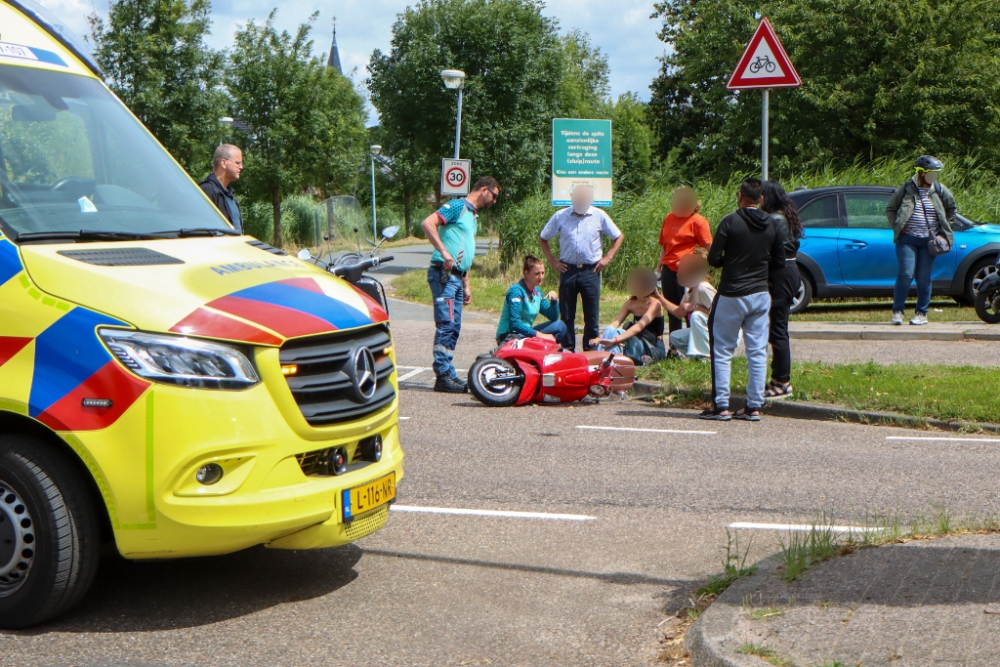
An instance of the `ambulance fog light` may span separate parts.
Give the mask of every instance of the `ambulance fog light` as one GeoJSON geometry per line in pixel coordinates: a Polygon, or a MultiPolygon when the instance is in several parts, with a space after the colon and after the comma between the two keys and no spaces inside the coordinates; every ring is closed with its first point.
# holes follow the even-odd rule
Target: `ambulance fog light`
{"type": "Polygon", "coordinates": [[[347,469],[347,454],[345,448],[339,447],[331,450],[328,459],[328,474],[335,476],[340,475],[345,473],[347,469]]]}
{"type": "Polygon", "coordinates": [[[360,453],[363,460],[371,462],[378,462],[382,459],[383,443],[381,436],[378,435],[364,440],[360,444],[360,453]]]}
{"type": "Polygon", "coordinates": [[[201,484],[207,486],[215,484],[221,480],[224,474],[223,467],[216,463],[208,463],[199,468],[195,476],[197,481],[201,484]]]}

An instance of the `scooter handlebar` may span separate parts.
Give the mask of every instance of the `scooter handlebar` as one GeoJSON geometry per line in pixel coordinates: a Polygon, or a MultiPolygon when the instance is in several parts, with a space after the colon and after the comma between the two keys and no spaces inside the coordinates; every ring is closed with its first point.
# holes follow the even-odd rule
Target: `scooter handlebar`
{"type": "Polygon", "coordinates": [[[372,268],[375,268],[383,264],[394,260],[394,256],[387,256],[383,257],[372,257],[350,265],[341,265],[329,267],[329,271],[334,275],[342,278],[350,282],[358,282],[366,271],[372,268]]]}

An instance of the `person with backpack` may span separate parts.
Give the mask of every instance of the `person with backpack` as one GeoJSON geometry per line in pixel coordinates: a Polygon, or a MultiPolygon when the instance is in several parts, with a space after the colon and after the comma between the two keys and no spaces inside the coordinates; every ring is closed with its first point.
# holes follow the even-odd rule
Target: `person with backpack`
{"type": "Polygon", "coordinates": [[[781,268],[785,265],[784,232],[771,215],[760,210],[762,182],[755,178],[748,178],[741,184],[737,196],[738,210],[722,219],[714,237],[708,256],[709,265],[723,268],[718,290],[708,321],[710,335],[713,407],[702,412],[700,418],[725,421],[735,418],[757,422],[764,403],[770,306],[771,300],[768,290],[769,271],[781,268]],[[734,414],[729,411],[731,363],[742,330],[748,364],[747,398],[745,407],[734,414]]]}
{"type": "Polygon", "coordinates": [[[796,207],[778,181],[769,179],[763,183],[761,210],[771,215],[773,223],[780,226],[784,235],[784,266],[770,269],[768,280],[771,305],[769,316],[769,341],[772,347],[771,380],[765,390],[765,398],[786,397],[792,395],[792,387],[790,383],[791,357],[788,327],[790,308],[801,285],[801,278],[797,267],[796,258],[802,235],[802,226],[796,207]]]}
{"type": "Polygon", "coordinates": [[[886,208],[886,215],[893,230],[898,267],[892,312],[892,325],[903,325],[906,299],[912,282],[916,280],[917,300],[914,317],[910,321],[910,325],[926,325],[932,292],[931,276],[935,258],[950,251],[955,243],[952,228],[956,221],[957,207],[952,193],[938,181],[944,164],[934,156],[923,155],[914,162],[916,175],[898,188],[886,208]]]}

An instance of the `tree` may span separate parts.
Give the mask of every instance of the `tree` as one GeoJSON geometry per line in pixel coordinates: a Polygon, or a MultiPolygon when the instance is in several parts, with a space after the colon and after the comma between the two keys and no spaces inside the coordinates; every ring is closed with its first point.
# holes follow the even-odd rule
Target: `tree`
{"type": "Polygon", "coordinates": [[[493,175],[499,180],[505,197],[514,200],[532,191],[548,171],[552,119],[557,113],[563,54],[554,23],[541,14],[542,2],[535,0],[422,0],[417,6],[406,9],[394,25],[390,52],[374,51],[370,63],[368,85],[372,103],[380,114],[380,123],[390,156],[405,153],[413,167],[435,175],[441,158],[453,155],[456,94],[444,88],[439,73],[442,69],[461,69],[467,74],[463,113],[461,156],[473,159],[474,175],[493,175]]]}
{"type": "Polygon", "coordinates": [[[606,113],[610,91],[609,78],[610,69],[606,57],[599,48],[593,46],[589,35],[578,30],[573,30],[561,38],[563,61],[563,69],[558,91],[559,116],[567,118],[602,118],[601,113],[606,113]]]}
{"type": "Polygon", "coordinates": [[[91,35],[96,47],[95,55],[109,86],[183,166],[196,174],[209,168],[212,150],[223,132],[217,120],[225,110],[225,97],[220,88],[223,69],[223,57],[206,46],[204,40],[211,27],[209,0],[111,0],[107,23],[95,14],[90,17],[91,35]]]}
{"type": "Polygon", "coordinates": [[[310,186],[322,186],[333,193],[343,181],[349,180],[365,161],[366,136],[364,102],[348,79],[312,56],[312,43],[308,38],[316,13],[292,35],[286,31],[278,32],[274,27],[275,9],[261,26],[251,20],[237,32],[226,78],[235,116],[250,128],[242,133],[246,169],[240,183],[253,196],[270,199],[273,211],[275,246],[281,247],[281,203],[283,196],[310,186]]]}
{"type": "Polygon", "coordinates": [[[617,102],[609,106],[608,116],[612,121],[614,180],[616,189],[640,193],[645,189],[651,166],[652,144],[652,132],[647,123],[647,115],[646,104],[641,101],[635,93],[628,93],[619,96],[617,102]]]}
{"type": "Polygon", "coordinates": [[[671,48],[653,85],[650,112],[661,156],[674,158],[692,175],[713,174],[719,177],[759,166],[760,92],[732,93],[724,86],[761,14],[769,16],[805,83],[800,89],[774,91],[771,96],[772,163],[779,169],[920,153],[978,153],[989,167],[1000,170],[1000,61],[994,56],[1000,43],[1000,3],[968,2],[964,0],[773,0],[763,4],[741,0],[663,0],[655,7],[664,24],[659,37],[671,48]]]}

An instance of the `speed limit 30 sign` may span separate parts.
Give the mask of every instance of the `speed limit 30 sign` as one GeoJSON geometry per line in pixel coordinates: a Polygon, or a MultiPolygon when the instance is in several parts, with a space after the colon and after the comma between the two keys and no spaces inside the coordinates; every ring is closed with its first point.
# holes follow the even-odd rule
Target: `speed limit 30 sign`
{"type": "Polygon", "coordinates": [[[442,159],[441,195],[468,195],[470,191],[471,160],[453,159],[442,159]]]}

